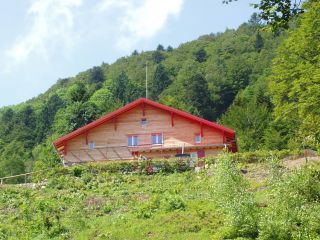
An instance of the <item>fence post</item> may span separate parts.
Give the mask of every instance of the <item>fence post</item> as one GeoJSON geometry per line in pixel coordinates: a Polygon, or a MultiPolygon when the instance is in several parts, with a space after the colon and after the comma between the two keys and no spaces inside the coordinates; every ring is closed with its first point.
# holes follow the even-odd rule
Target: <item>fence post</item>
{"type": "Polygon", "coordinates": [[[1,178],[1,185],[3,185],[3,178],[1,178]]]}

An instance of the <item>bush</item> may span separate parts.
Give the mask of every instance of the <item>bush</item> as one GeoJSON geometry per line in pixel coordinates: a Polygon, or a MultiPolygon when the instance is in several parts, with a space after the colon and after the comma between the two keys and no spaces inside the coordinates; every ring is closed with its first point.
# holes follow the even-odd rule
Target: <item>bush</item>
{"type": "Polygon", "coordinates": [[[298,170],[284,177],[282,181],[275,182],[273,185],[269,195],[270,200],[267,208],[262,211],[261,216],[261,220],[259,225],[260,233],[259,239],[263,240],[268,239],[282,240],[301,239],[319,239],[320,219],[320,208],[319,204],[320,198],[320,170],[313,167],[311,168],[305,167],[304,169],[298,170]]]}
{"type": "Polygon", "coordinates": [[[159,195],[155,195],[149,202],[142,204],[138,210],[137,211],[137,217],[140,218],[146,218],[144,219],[151,218],[153,214],[153,213],[157,211],[160,207],[160,199],[161,199],[159,195]]]}
{"type": "Polygon", "coordinates": [[[186,205],[184,201],[181,196],[180,196],[176,194],[169,194],[168,196],[167,194],[163,200],[162,198],[161,205],[166,211],[171,212],[177,210],[185,210],[186,205]]]}
{"type": "Polygon", "coordinates": [[[231,158],[231,155],[226,153],[219,156],[219,158],[216,162],[213,186],[214,198],[217,205],[227,216],[229,229],[226,237],[232,238],[239,237],[245,237],[254,238],[258,236],[258,211],[257,204],[255,203],[253,194],[249,190],[249,184],[240,174],[231,158]]]}

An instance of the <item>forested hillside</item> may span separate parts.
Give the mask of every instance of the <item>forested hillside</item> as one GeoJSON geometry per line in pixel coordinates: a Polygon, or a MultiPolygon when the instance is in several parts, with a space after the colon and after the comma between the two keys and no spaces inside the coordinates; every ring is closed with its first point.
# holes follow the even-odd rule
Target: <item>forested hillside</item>
{"type": "Polygon", "coordinates": [[[66,133],[76,129],[121,106],[145,95],[145,67],[148,63],[149,98],[192,113],[210,120],[217,121],[236,130],[240,150],[299,148],[304,147],[319,148],[320,130],[316,126],[320,126],[320,58],[320,2],[313,1],[305,4],[306,11],[297,20],[292,22],[289,30],[272,32],[266,30],[255,13],[249,21],[235,30],[229,29],[224,32],[202,36],[196,40],[182,44],[176,48],[159,45],[155,51],[140,52],[134,51],[131,56],[123,57],[112,64],[103,64],[80,73],[76,76],[59,80],[47,92],[16,106],[5,107],[0,110],[0,177],[58,164],[59,160],[52,147],[51,141],[66,133]]]}

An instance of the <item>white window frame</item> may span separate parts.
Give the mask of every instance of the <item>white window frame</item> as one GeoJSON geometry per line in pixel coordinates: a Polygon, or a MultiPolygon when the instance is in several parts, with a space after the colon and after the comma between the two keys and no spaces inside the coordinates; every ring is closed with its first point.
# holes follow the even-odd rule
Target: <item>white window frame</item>
{"type": "Polygon", "coordinates": [[[151,141],[152,139],[152,145],[163,145],[163,134],[161,133],[156,133],[152,134],[151,139],[152,137],[151,141]],[[153,140],[155,136],[156,138],[155,144],[153,140]]]}
{"type": "Polygon", "coordinates": [[[95,142],[94,141],[90,141],[88,144],[88,148],[89,150],[93,150],[95,147],[95,142]]]}
{"type": "Polygon", "coordinates": [[[136,135],[129,135],[128,138],[128,146],[131,147],[138,146],[138,136],[136,135]],[[136,143],[135,145],[135,140],[134,140],[136,137],[136,143]]]}
{"type": "Polygon", "coordinates": [[[194,141],[195,139],[195,143],[201,143],[202,139],[201,134],[196,134],[195,137],[194,141]],[[196,139],[199,138],[199,140],[196,139]]]}
{"type": "Polygon", "coordinates": [[[140,122],[142,128],[146,128],[148,124],[148,122],[147,118],[142,118],[140,122]]]}

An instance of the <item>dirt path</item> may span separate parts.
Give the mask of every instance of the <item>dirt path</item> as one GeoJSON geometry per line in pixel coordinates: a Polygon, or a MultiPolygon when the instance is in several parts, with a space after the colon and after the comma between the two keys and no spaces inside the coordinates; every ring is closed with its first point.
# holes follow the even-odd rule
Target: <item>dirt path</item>
{"type": "Polygon", "coordinates": [[[285,160],[283,163],[283,164],[286,168],[292,170],[290,169],[298,168],[306,164],[320,163],[320,157],[318,156],[316,157],[306,157],[300,158],[293,160],[285,160]]]}

